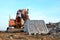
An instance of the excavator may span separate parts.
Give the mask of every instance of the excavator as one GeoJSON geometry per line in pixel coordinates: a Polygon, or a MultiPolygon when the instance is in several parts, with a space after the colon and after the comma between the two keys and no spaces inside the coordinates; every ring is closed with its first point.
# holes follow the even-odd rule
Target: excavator
{"type": "Polygon", "coordinates": [[[28,13],[28,10],[30,9],[19,9],[16,14],[16,19],[14,20],[15,19],[10,19],[9,22],[9,27],[8,26],[7,31],[10,27],[11,28],[19,29],[24,28],[24,24],[26,23],[26,20],[30,20],[28,13]]]}

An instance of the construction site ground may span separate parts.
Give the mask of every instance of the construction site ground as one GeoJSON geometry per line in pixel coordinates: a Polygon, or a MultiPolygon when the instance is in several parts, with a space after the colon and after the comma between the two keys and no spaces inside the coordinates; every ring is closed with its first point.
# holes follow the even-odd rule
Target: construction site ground
{"type": "Polygon", "coordinates": [[[23,32],[17,32],[13,33],[5,32],[0,32],[0,40],[60,40],[60,32],[58,33],[56,33],[48,35],[49,34],[45,35],[29,35],[23,32]]]}

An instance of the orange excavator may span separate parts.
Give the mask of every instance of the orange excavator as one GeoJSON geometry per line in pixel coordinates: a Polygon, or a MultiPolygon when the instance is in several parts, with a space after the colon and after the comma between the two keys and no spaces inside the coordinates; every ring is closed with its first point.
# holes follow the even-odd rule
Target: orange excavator
{"type": "MultiPolygon", "coordinates": [[[[19,9],[17,12],[15,21],[14,19],[10,19],[9,22],[9,27],[13,27],[18,29],[23,28],[25,27],[23,27],[26,21],[26,20],[30,20],[29,17],[28,13],[28,9],[19,9]]],[[[8,28],[7,27],[7,29],[8,29],[8,28]]]]}

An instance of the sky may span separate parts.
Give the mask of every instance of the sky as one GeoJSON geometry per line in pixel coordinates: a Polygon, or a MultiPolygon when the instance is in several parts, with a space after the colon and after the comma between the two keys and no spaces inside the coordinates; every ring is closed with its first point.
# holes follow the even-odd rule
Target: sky
{"type": "Polygon", "coordinates": [[[44,20],[46,24],[47,23],[52,22],[53,23],[60,22],[60,0],[0,0],[0,30],[6,30],[6,28],[8,27],[9,17],[10,14],[11,18],[15,19],[16,17],[17,10],[22,9],[26,9],[24,8],[29,9],[29,16],[30,20],[44,20]]]}

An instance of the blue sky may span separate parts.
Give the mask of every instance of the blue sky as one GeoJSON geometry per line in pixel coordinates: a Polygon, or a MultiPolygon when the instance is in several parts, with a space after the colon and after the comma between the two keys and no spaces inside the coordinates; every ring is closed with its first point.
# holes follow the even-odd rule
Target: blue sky
{"type": "Polygon", "coordinates": [[[7,26],[8,28],[9,15],[10,13],[11,18],[15,19],[16,13],[18,9],[22,9],[27,8],[29,9],[29,16],[31,20],[44,20],[46,24],[47,23],[51,22],[55,23],[53,22],[59,22],[60,20],[60,0],[0,0],[0,30],[6,30],[7,26]]]}

